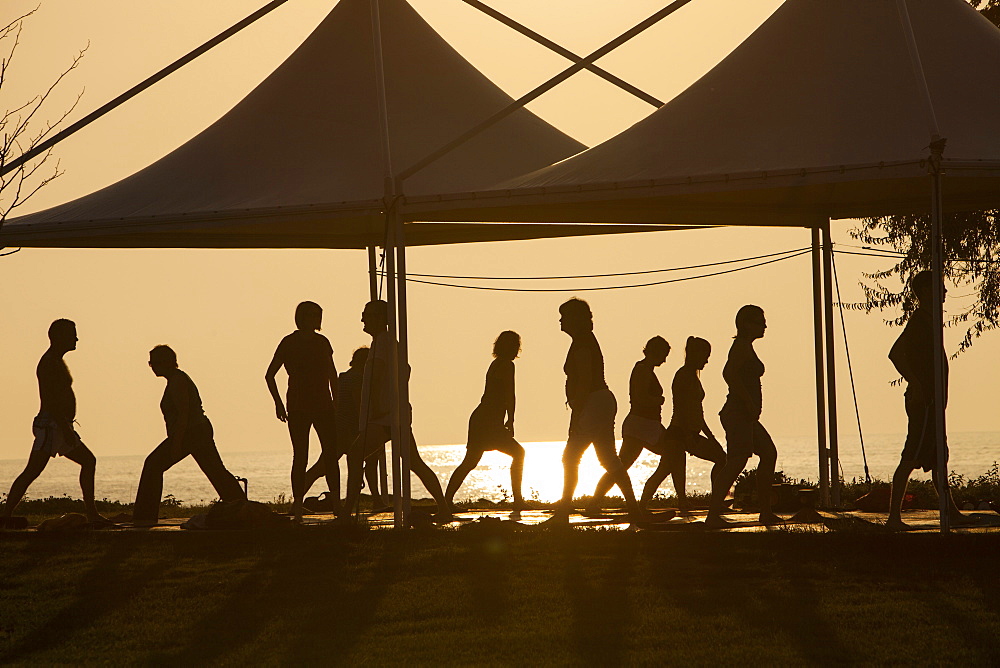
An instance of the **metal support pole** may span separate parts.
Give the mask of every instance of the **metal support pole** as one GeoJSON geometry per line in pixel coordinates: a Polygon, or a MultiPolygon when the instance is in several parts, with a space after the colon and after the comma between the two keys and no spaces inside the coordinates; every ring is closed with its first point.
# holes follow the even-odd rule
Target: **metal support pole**
{"type": "Polygon", "coordinates": [[[397,326],[399,334],[398,363],[400,419],[400,462],[402,477],[401,483],[403,516],[408,519],[410,515],[411,491],[410,459],[411,447],[415,446],[412,434],[412,410],[409,399],[409,383],[410,370],[408,359],[408,328],[406,278],[406,246],[403,222],[398,210],[394,210],[392,221],[395,226],[395,234],[397,253],[397,302],[398,306],[397,326]]]}
{"type": "Polygon", "coordinates": [[[826,400],[825,393],[823,296],[821,240],[819,227],[813,227],[811,231],[812,235],[812,274],[813,296],[814,342],[818,450],[819,472],[821,505],[827,508],[830,504],[830,477],[829,454],[826,435],[826,400]]]}
{"type": "Polygon", "coordinates": [[[832,260],[833,253],[830,223],[827,219],[822,226],[823,248],[823,273],[825,337],[827,384],[827,394],[830,478],[831,484],[831,501],[834,507],[840,507],[841,477],[839,467],[839,451],[836,382],[836,366],[834,332],[834,320],[832,260]]]}
{"type": "Polygon", "coordinates": [[[396,210],[396,181],[393,177],[391,150],[380,16],[380,0],[371,0],[370,4],[377,94],[379,113],[381,146],[384,171],[384,197],[386,233],[386,276],[390,342],[393,351],[390,378],[393,387],[392,430],[393,486],[395,498],[394,527],[399,528],[409,526],[409,499],[408,490],[404,500],[403,492],[409,488],[409,468],[403,468],[402,455],[409,450],[400,441],[400,417],[404,413],[401,401],[401,382],[405,382],[400,373],[397,322],[398,309],[396,284],[396,238],[398,214],[396,210]]]}
{"type": "MultiPolygon", "coordinates": [[[[370,297],[370,302],[379,299],[377,254],[375,246],[367,246],[368,258],[370,297]]],[[[380,494],[383,498],[387,498],[389,494],[388,479],[388,464],[384,446],[377,461],[380,484],[380,494]]]]}
{"type": "Polygon", "coordinates": [[[947,395],[943,338],[944,316],[943,304],[945,295],[943,279],[944,269],[942,176],[940,162],[944,147],[944,140],[932,144],[932,171],[931,266],[933,274],[932,299],[934,366],[934,419],[939,477],[938,488],[940,507],[940,532],[946,535],[950,530],[950,496],[948,476],[948,458],[946,440],[946,409],[947,395]]]}
{"type": "Polygon", "coordinates": [[[388,380],[393,389],[393,399],[390,412],[391,424],[391,440],[394,505],[394,528],[406,527],[406,519],[403,505],[402,474],[400,466],[401,458],[399,382],[398,346],[395,344],[398,340],[397,317],[396,269],[395,256],[395,227],[392,223],[392,215],[387,213],[386,218],[387,234],[386,259],[386,271],[388,330],[388,344],[391,348],[390,365],[388,380]]]}

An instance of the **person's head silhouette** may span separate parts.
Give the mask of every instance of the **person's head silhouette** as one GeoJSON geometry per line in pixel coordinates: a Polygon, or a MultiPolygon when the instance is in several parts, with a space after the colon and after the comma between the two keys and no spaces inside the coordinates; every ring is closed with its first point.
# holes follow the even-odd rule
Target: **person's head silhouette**
{"type": "Polygon", "coordinates": [[[388,322],[388,304],[383,300],[374,300],[367,303],[363,310],[361,319],[363,324],[363,328],[365,332],[373,335],[386,331],[388,322]]]}
{"type": "Polygon", "coordinates": [[[57,319],[51,323],[48,329],[48,337],[52,348],[64,353],[76,349],[78,340],[76,325],[73,321],[66,319],[57,319]]]}
{"type": "Polygon", "coordinates": [[[664,363],[671,349],[669,343],[661,336],[655,336],[648,340],[644,347],[643,352],[645,358],[651,362],[654,366],[658,366],[664,363]]]}
{"type": "Polygon", "coordinates": [[[690,336],[687,340],[685,348],[685,364],[700,370],[706,366],[711,353],[711,345],[707,340],[698,337],[690,336]]]}
{"type": "Polygon", "coordinates": [[[561,329],[572,337],[589,332],[593,332],[593,318],[591,310],[587,302],[578,298],[574,297],[563,303],[559,308],[561,329]]]}
{"type": "Polygon", "coordinates": [[[366,346],[357,348],[353,353],[349,364],[350,368],[363,368],[367,361],[370,349],[366,346]]]}
{"type": "MultiPolygon", "coordinates": [[[[914,275],[910,280],[910,289],[917,299],[919,304],[928,307],[933,303],[933,286],[934,276],[932,271],[928,270],[923,270],[914,275]]],[[[946,295],[947,291],[942,285],[942,303],[946,295]]]]}
{"type": "Polygon", "coordinates": [[[493,345],[493,356],[498,359],[513,361],[519,354],[521,349],[521,338],[516,332],[507,330],[499,334],[493,345]]]}
{"type": "Polygon", "coordinates": [[[737,338],[744,338],[755,339],[762,338],[766,329],[766,321],[763,309],[755,305],[746,305],[740,308],[736,316],[737,338]]]}
{"type": "Polygon", "coordinates": [[[323,309],[316,303],[311,301],[303,301],[296,307],[294,319],[297,328],[301,330],[316,331],[321,329],[323,309]]]}
{"type": "Polygon", "coordinates": [[[170,371],[178,368],[177,356],[174,350],[168,346],[160,344],[154,347],[149,353],[149,365],[155,375],[159,377],[165,377],[170,371]]]}

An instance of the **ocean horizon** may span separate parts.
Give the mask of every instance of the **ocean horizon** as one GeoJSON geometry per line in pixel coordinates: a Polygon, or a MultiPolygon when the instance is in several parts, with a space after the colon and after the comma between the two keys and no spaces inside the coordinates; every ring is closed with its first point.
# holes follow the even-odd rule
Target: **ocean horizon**
{"type": "MultiPolygon", "coordinates": [[[[289,449],[221,453],[231,473],[247,479],[250,499],[267,502],[290,497],[289,473],[292,453],[289,449]]],[[[526,452],[523,485],[524,497],[548,502],[557,500],[561,494],[563,441],[523,442],[526,452]]],[[[950,472],[975,478],[987,472],[1000,458],[1000,432],[959,432],[950,434],[950,472]]],[[[145,455],[98,456],[96,498],[129,503],[133,500],[145,455]]],[[[502,500],[511,496],[509,457],[498,452],[487,452],[456,495],[456,500],[502,500]]],[[[165,474],[164,493],[187,505],[212,502],[217,496],[192,458],[188,457],[165,474]]],[[[778,469],[794,479],[819,480],[815,437],[777,437],[778,469]]],[[[57,456],[28,490],[28,498],[38,499],[53,496],[80,497],[77,464],[57,456]]],[[[898,461],[904,434],[873,434],[864,436],[870,476],[888,481],[898,461]]],[[[420,445],[420,453],[444,487],[465,452],[465,445],[420,445]]],[[[843,479],[864,479],[865,473],[860,444],[856,436],[840,440],[840,460],[843,479]]],[[[711,464],[688,455],[687,493],[708,492],[711,464]]],[[[577,495],[590,494],[603,471],[591,447],[582,460],[577,495]]],[[[658,457],[646,451],[629,470],[635,490],[639,490],[657,465],[658,457]]],[[[22,459],[0,460],[0,493],[5,495],[26,462],[27,451],[22,459]]],[[[410,479],[414,499],[430,496],[416,477],[410,479]]],[[[312,496],[326,490],[325,481],[321,480],[310,490],[312,496]]],[[[668,479],[659,489],[661,493],[674,494],[672,482],[668,479]]],[[[319,449],[313,438],[309,462],[318,457],[319,449]]],[[[341,459],[342,489],[346,479],[346,465],[341,459]]],[[[912,479],[925,479],[930,475],[917,472],[912,479]]],[[[753,457],[747,467],[757,465],[753,457]]]]}

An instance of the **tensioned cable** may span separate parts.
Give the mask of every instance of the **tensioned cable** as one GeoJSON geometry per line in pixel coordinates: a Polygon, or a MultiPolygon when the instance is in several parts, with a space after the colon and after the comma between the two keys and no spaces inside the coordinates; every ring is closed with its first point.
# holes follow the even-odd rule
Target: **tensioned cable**
{"type": "Polygon", "coordinates": [[[479,276],[440,275],[409,273],[408,277],[462,280],[562,280],[616,277],[653,274],[674,271],[691,270],[768,258],[795,253],[809,249],[804,247],[769,254],[703,264],[630,272],[624,272],[601,274],[554,276],[522,276],[518,277],[504,276],[489,277],[479,276]]]}
{"type": "Polygon", "coordinates": [[[517,292],[578,292],[608,290],[624,289],[655,286],[722,275],[759,267],[770,264],[794,258],[810,252],[812,250],[804,250],[790,255],[786,255],[750,265],[701,275],[671,279],[639,284],[616,286],[607,286],[568,288],[510,288],[490,286],[460,285],[407,277],[407,281],[414,283],[456,288],[496,291],[517,292]]]}
{"type": "Polygon", "coordinates": [[[6,174],[16,169],[26,162],[36,157],[134,97],[257,21],[289,0],[273,0],[266,5],[229,28],[117,97],[48,139],[33,147],[18,157],[0,168],[0,175],[6,174]]]}
{"type": "MultiPolygon", "coordinates": [[[[839,286],[839,282],[834,253],[831,258],[831,263],[842,327],[842,333],[844,340],[846,356],[857,422],[859,438],[863,460],[866,482],[871,488],[871,480],[869,468],[867,460],[860,415],[859,405],[853,371],[851,356],[848,341],[847,332],[842,299],[839,286]]],[[[843,471],[841,465],[841,474],[843,478],[843,471]]]]}

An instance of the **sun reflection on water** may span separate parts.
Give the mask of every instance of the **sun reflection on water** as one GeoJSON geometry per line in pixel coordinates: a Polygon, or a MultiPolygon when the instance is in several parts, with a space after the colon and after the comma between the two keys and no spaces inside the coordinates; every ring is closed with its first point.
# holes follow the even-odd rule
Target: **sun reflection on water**
{"type": "MultiPolygon", "coordinates": [[[[558,500],[562,493],[563,478],[562,455],[566,442],[523,442],[526,452],[522,487],[525,499],[549,502],[558,500]]],[[[511,457],[499,452],[490,451],[485,453],[478,467],[470,473],[456,497],[457,501],[487,499],[495,502],[511,495],[510,467],[511,457]]],[[[420,449],[422,456],[439,477],[444,485],[465,454],[465,445],[452,446],[432,446],[420,449]]],[[[581,462],[575,496],[591,495],[604,470],[591,446],[586,452],[581,462]]],[[[646,450],[629,470],[635,494],[641,493],[642,486],[658,464],[658,457],[646,450]]],[[[707,491],[709,463],[688,457],[687,493],[707,491]]],[[[673,482],[669,478],[659,489],[660,493],[673,494],[673,482]]],[[[414,477],[413,484],[416,497],[422,496],[422,485],[414,477]]],[[[618,490],[614,489],[610,494],[619,496],[618,490]]]]}

